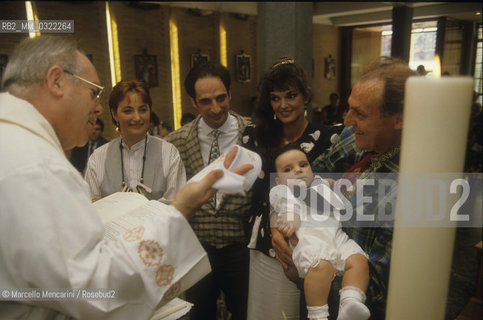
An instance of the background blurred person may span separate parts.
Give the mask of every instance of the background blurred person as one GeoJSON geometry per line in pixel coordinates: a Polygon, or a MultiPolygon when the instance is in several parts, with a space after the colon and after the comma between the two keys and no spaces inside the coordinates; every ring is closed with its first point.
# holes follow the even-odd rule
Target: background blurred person
{"type": "Polygon", "coordinates": [[[171,125],[168,123],[164,121],[161,121],[159,125],[159,133],[160,137],[165,137],[173,131],[171,125]]]}
{"type": "Polygon", "coordinates": [[[419,65],[417,68],[417,74],[421,76],[426,76],[427,74],[427,72],[424,65],[419,65]]]}
{"type": "Polygon", "coordinates": [[[150,122],[148,131],[150,135],[159,136],[159,126],[160,122],[159,118],[155,112],[153,111],[151,111],[150,118],[150,122]]]}
{"type": "Polygon", "coordinates": [[[188,123],[194,120],[196,117],[195,115],[189,112],[187,112],[183,114],[181,119],[180,122],[181,126],[183,126],[188,123]]]}
{"type": "Polygon", "coordinates": [[[326,125],[331,126],[337,124],[339,124],[343,122],[342,115],[343,111],[341,105],[340,107],[339,95],[336,93],[331,93],[329,97],[330,102],[331,103],[327,105],[322,109],[322,113],[323,123],[326,125]]]}
{"type": "Polygon", "coordinates": [[[95,125],[89,127],[88,137],[89,137],[87,144],[81,147],[76,147],[72,149],[70,157],[70,161],[79,172],[84,175],[88,160],[90,156],[94,151],[94,150],[108,142],[102,135],[104,128],[104,124],[101,119],[97,118],[95,125]]]}

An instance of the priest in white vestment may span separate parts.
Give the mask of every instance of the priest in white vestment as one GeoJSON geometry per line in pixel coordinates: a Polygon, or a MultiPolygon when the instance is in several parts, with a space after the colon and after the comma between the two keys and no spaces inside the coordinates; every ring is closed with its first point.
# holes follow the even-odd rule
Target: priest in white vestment
{"type": "MultiPolygon", "coordinates": [[[[94,124],[102,108],[98,101],[103,88],[94,67],[87,57],[79,52],[74,41],[60,37],[41,36],[23,41],[14,52],[4,73],[2,85],[8,92],[0,95],[0,289],[31,288],[105,288],[115,290],[117,299],[68,300],[56,299],[44,301],[6,299],[5,294],[0,299],[0,319],[149,319],[157,308],[176,296],[181,289],[179,284],[195,266],[200,266],[206,255],[187,221],[195,209],[215,193],[211,186],[223,174],[219,171],[210,173],[203,181],[186,185],[177,195],[170,207],[161,203],[155,213],[139,222],[138,229],[134,228],[117,238],[106,239],[104,226],[91,202],[87,184],[65,156],[63,151],[86,143],[88,126],[94,124]]],[[[209,270],[209,266],[197,269],[197,275],[191,275],[191,282],[202,278],[209,270]]]]}

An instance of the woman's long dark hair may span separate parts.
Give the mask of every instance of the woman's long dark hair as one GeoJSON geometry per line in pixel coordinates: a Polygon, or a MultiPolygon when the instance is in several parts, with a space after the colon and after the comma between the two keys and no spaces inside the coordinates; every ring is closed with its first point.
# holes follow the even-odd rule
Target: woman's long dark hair
{"type": "Polygon", "coordinates": [[[305,99],[310,103],[311,97],[311,90],[309,86],[303,69],[295,63],[293,59],[286,57],[278,58],[269,71],[265,73],[260,82],[258,87],[259,93],[255,115],[256,119],[255,138],[258,144],[263,162],[265,172],[270,172],[273,154],[272,151],[279,148],[282,140],[283,132],[282,124],[279,119],[274,119],[274,112],[271,104],[270,93],[274,91],[283,91],[295,88],[302,93],[305,99]]]}

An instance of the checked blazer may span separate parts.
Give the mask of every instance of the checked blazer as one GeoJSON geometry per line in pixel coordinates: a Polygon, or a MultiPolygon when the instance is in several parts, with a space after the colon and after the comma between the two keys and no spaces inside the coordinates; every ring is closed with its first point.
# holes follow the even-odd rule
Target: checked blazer
{"type": "MultiPolygon", "coordinates": [[[[205,204],[195,213],[190,222],[201,243],[202,242],[220,248],[230,244],[245,243],[249,240],[247,232],[249,213],[251,206],[251,195],[249,192],[246,196],[236,195],[224,195],[217,211],[209,202],[205,204]]],[[[187,180],[203,169],[204,165],[198,135],[198,124],[202,115],[198,115],[193,121],[179,129],[169,134],[165,139],[177,147],[185,168],[187,180]]],[[[238,125],[238,144],[241,145],[241,139],[244,131],[249,122],[239,115],[233,112],[229,112],[237,119],[238,125]]]]}

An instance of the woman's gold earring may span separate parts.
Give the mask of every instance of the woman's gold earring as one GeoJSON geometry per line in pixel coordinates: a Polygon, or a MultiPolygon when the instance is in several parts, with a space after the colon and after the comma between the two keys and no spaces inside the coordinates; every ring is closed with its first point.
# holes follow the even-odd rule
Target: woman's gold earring
{"type": "Polygon", "coordinates": [[[276,120],[277,120],[275,113],[274,112],[273,119],[276,120]]]}

